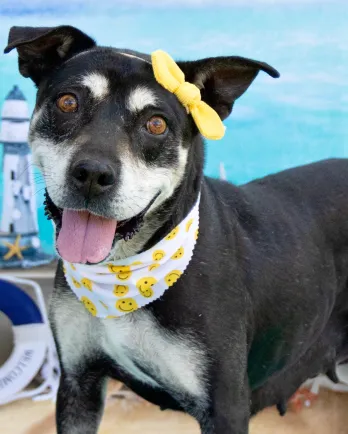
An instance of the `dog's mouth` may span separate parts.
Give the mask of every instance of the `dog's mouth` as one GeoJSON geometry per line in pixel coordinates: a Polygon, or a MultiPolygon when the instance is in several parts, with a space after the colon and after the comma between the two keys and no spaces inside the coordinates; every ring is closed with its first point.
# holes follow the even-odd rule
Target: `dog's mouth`
{"type": "Polygon", "coordinates": [[[105,260],[109,255],[114,245],[117,241],[122,239],[126,241],[130,240],[141,228],[145,214],[156,200],[160,193],[156,194],[147,206],[137,215],[126,220],[118,221],[93,214],[86,210],[79,210],[63,209],[56,206],[46,190],[44,203],[46,217],[54,221],[56,228],[56,244],[59,255],[65,260],[72,263],[96,264],[105,260]]]}

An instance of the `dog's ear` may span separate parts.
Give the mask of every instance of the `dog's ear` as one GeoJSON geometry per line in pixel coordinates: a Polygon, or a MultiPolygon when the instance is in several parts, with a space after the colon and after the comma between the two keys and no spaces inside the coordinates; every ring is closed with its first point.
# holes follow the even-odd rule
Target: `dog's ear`
{"type": "Polygon", "coordinates": [[[8,44],[4,51],[5,53],[9,53],[12,49],[17,48],[19,59],[19,71],[25,77],[29,77],[38,85],[42,78],[50,71],[61,64],[70,57],[79,52],[84,51],[95,46],[95,41],[81,31],[71,26],[61,26],[57,27],[46,28],[34,27],[11,27],[9,34],[8,44]]]}
{"type": "Polygon", "coordinates": [[[264,71],[274,78],[279,78],[279,72],[266,63],[240,57],[224,57],[208,58],[196,61],[181,62],[177,62],[179,66],[185,74],[185,80],[193,83],[201,89],[202,99],[213,108],[223,120],[231,113],[234,102],[238,98],[245,92],[257,75],[260,70],[264,71]]]}

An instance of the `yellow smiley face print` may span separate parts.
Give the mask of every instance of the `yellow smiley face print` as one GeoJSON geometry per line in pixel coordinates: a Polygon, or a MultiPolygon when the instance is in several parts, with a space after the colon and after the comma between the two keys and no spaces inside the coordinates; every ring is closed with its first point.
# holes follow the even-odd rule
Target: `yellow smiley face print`
{"type": "Polygon", "coordinates": [[[72,276],[72,281],[74,286],[77,288],[81,288],[81,283],[74,278],[72,276]]]}
{"type": "Polygon", "coordinates": [[[165,240],[171,240],[175,238],[179,232],[179,227],[177,227],[173,229],[165,238],[165,240]]]}
{"type": "Polygon", "coordinates": [[[129,287],[126,285],[114,285],[114,287],[113,294],[118,297],[124,297],[129,291],[129,287]]]}
{"type": "Polygon", "coordinates": [[[154,263],[156,264],[151,264],[148,268],[148,269],[150,272],[158,268],[159,266],[160,268],[160,264],[158,263],[154,263]]]}
{"type": "Polygon", "coordinates": [[[120,280],[125,281],[129,279],[131,277],[132,273],[131,271],[120,271],[120,272],[116,274],[117,278],[120,280]]]}
{"type": "Polygon", "coordinates": [[[138,307],[138,306],[135,300],[131,298],[127,298],[119,300],[116,303],[116,307],[119,311],[128,313],[133,311],[137,309],[138,307]]]}
{"type": "Polygon", "coordinates": [[[94,316],[98,315],[97,314],[97,309],[93,302],[88,298],[88,297],[84,296],[80,299],[84,305],[87,310],[94,316]]]}
{"type": "Polygon", "coordinates": [[[91,280],[87,278],[83,278],[81,281],[82,285],[87,289],[90,291],[92,291],[92,288],[93,284],[91,280]]]}
{"type": "Polygon", "coordinates": [[[176,260],[177,260],[183,257],[184,253],[184,248],[182,247],[180,247],[174,254],[171,258],[171,259],[176,260]]]}
{"type": "Polygon", "coordinates": [[[198,238],[199,232],[198,228],[195,232],[194,237],[195,240],[199,239],[198,238]]]}
{"type": "Polygon", "coordinates": [[[166,275],[165,280],[166,283],[169,287],[173,285],[180,277],[183,273],[179,270],[174,270],[172,271],[166,275]]]}
{"type": "Polygon", "coordinates": [[[145,277],[138,280],[136,286],[139,291],[141,295],[147,298],[151,298],[154,294],[154,290],[153,292],[152,286],[157,283],[157,280],[153,277],[145,277]]]}
{"type": "Polygon", "coordinates": [[[158,261],[162,260],[165,256],[165,252],[162,250],[155,250],[153,253],[153,259],[154,261],[158,261]]]}
{"type": "Polygon", "coordinates": [[[70,266],[72,270],[76,271],[76,267],[71,263],[70,262],[70,266]]]}
{"type": "Polygon", "coordinates": [[[189,232],[190,229],[194,220],[192,217],[186,224],[186,232],[189,232]]]}
{"type": "Polygon", "coordinates": [[[108,268],[111,273],[115,273],[116,274],[120,272],[125,272],[130,270],[130,266],[117,266],[112,264],[108,264],[108,268]]]}
{"type": "Polygon", "coordinates": [[[108,264],[108,268],[110,272],[114,273],[119,280],[127,280],[131,277],[132,273],[130,266],[115,266],[111,264],[108,264]]]}

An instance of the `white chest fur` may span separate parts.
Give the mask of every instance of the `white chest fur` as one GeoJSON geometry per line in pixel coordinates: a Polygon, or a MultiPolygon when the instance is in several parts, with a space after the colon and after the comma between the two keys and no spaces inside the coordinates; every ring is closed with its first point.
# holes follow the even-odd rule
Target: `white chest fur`
{"type": "Polygon", "coordinates": [[[179,394],[185,393],[204,401],[205,397],[204,377],[206,364],[204,351],[200,349],[191,337],[186,335],[179,335],[168,331],[161,327],[151,315],[142,309],[118,319],[105,319],[94,318],[74,296],[60,297],[53,295],[51,312],[60,346],[63,365],[65,370],[73,372],[85,357],[93,351],[102,351],[115,361],[123,370],[137,380],[154,387],[163,388],[179,394]],[[146,374],[137,367],[142,367],[146,374]]]}

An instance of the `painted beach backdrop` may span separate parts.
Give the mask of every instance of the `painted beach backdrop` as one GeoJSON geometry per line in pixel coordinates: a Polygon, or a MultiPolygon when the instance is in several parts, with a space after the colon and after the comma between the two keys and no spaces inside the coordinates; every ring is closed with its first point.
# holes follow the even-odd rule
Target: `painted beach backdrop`
{"type": "MultiPolygon", "coordinates": [[[[101,44],[150,52],[159,48],[166,50],[177,59],[193,59],[217,55],[240,55],[268,62],[280,71],[282,77],[275,81],[261,72],[247,93],[236,103],[232,116],[226,121],[227,133],[224,139],[218,142],[207,142],[208,153],[205,171],[210,176],[219,176],[219,163],[224,163],[228,179],[238,184],[283,169],[329,157],[348,157],[348,0],[229,0],[162,0],[148,2],[132,0],[117,1],[107,0],[92,1],[74,0],[63,2],[56,0],[2,0],[0,6],[0,48],[6,45],[9,28],[13,25],[30,26],[53,26],[61,24],[71,24],[90,34],[101,44]]],[[[17,69],[17,53],[13,52],[9,55],[0,55],[0,106],[14,85],[18,85],[28,100],[30,111],[34,107],[35,89],[31,82],[21,77],[17,69]]],[[[43,184],[38,180],[36,190],[41,242],[46,251],[52,251],[52,228],[43,215],[43,184]]],[[[2,175],[0,171],[0,216],[3,203],[2,175]]],[[[2,147],[0,143],[0,163],[2,158],[2,147]]]]}

